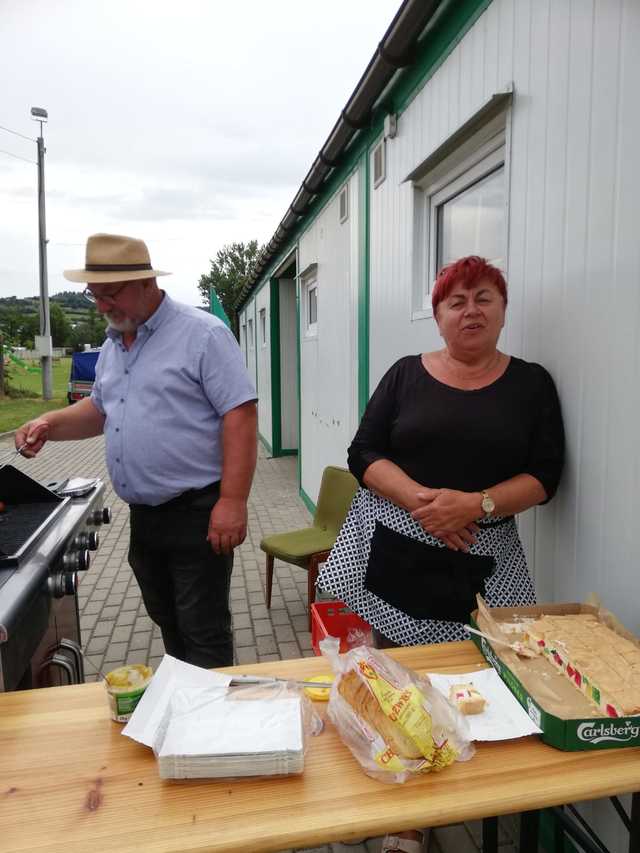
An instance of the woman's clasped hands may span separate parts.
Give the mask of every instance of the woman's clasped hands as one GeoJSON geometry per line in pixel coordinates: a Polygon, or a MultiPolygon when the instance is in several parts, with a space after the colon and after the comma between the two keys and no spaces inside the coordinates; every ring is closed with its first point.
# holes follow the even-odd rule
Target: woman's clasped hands
{"type": "Polygon", "coordinates": [[[415,495],[420,505],[410,513],[426,532],[441,540],[449,548],[456,551],[461,550],[466,552],[476,541],[476,534],[480,531],[475,521],[481,514],[481,495],[473,493],[443,488],[439,489],[424,488],[415,495]]]}

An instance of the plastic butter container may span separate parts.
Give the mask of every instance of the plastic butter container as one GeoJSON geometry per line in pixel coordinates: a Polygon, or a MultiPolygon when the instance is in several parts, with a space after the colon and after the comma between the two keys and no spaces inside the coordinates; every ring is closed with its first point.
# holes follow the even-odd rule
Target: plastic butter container
{"type": "MultiPolygon", "coordinates": [[[[304,688],[304,692],[313,700],[318,701],[329,701],[330,688],[324,687],[316,687],[308,686],[304,688]]],[[[306,682],[332,683],[335,677],[333,673],[332,673],[306,678],[306,682]]]]}
{"type": "Polygon", "coordinates": [[[153,668],[142,664],[123,665],[105,675],[105,685],[110,705],[112,720],[119,722],[128,722],[133,712],[153,676],[153,668]]]}

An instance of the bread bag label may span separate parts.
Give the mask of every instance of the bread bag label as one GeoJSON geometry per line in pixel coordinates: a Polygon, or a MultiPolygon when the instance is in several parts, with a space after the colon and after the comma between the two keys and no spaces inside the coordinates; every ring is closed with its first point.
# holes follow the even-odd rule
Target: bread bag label
{"type": "Polygon", "coordinates": [[[432,735],[432,725],[431,718],[423,706],[424,698],[418,688],[412,683],[401,689],[396,688],[378,674],[374,667],[362,660],[359,665],[361,673],[367,680],[368,685],[386,716],[400,727],[403,732],[413,741],[426,759],[431,762],[434,756],[435,747],[432,735]]]}

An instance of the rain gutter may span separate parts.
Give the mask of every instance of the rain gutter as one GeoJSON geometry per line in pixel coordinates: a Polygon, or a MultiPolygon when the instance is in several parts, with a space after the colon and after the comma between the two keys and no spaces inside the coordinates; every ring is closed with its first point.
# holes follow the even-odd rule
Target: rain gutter
{"type": "Polygon", "coordinates": [[[450,4],[445,0],[405,0],[388,28],[375,53],[324,144],[318,154],[292,202],[272,237],[259,256],[253,274],[239,295],[236,305],[236,310],[241,310],[245,301],[269,265],[283,248],[317,196],[321,191],[328,177],[340,163],[340,158],[356,135],[361,131],[369,127],[374,107],[398,70],[409,67],[414,61],[417,43],[425,28],[438,17],[438,12],[450,4]]]}

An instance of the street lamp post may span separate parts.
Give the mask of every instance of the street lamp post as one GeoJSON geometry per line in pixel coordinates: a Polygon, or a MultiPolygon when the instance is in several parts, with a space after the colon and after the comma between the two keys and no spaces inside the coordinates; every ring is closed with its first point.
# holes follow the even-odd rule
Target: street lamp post
{"type": "Polygon", "coordinates": [[[40,125],[40,133],[37,139],[38,193],[39,247],[40,316],[40,336],[36,336],[36,348],[41,357],[42,385],[43,399],[48,400],[52,399],[53,394],[52,385],[52,343],[49,304],[47,262],[47,249],[45,205],[44,160],[45,149],[42,128],[49,118],[46,110],[38,107],[31,107],[31,115],[40,125]]]}

